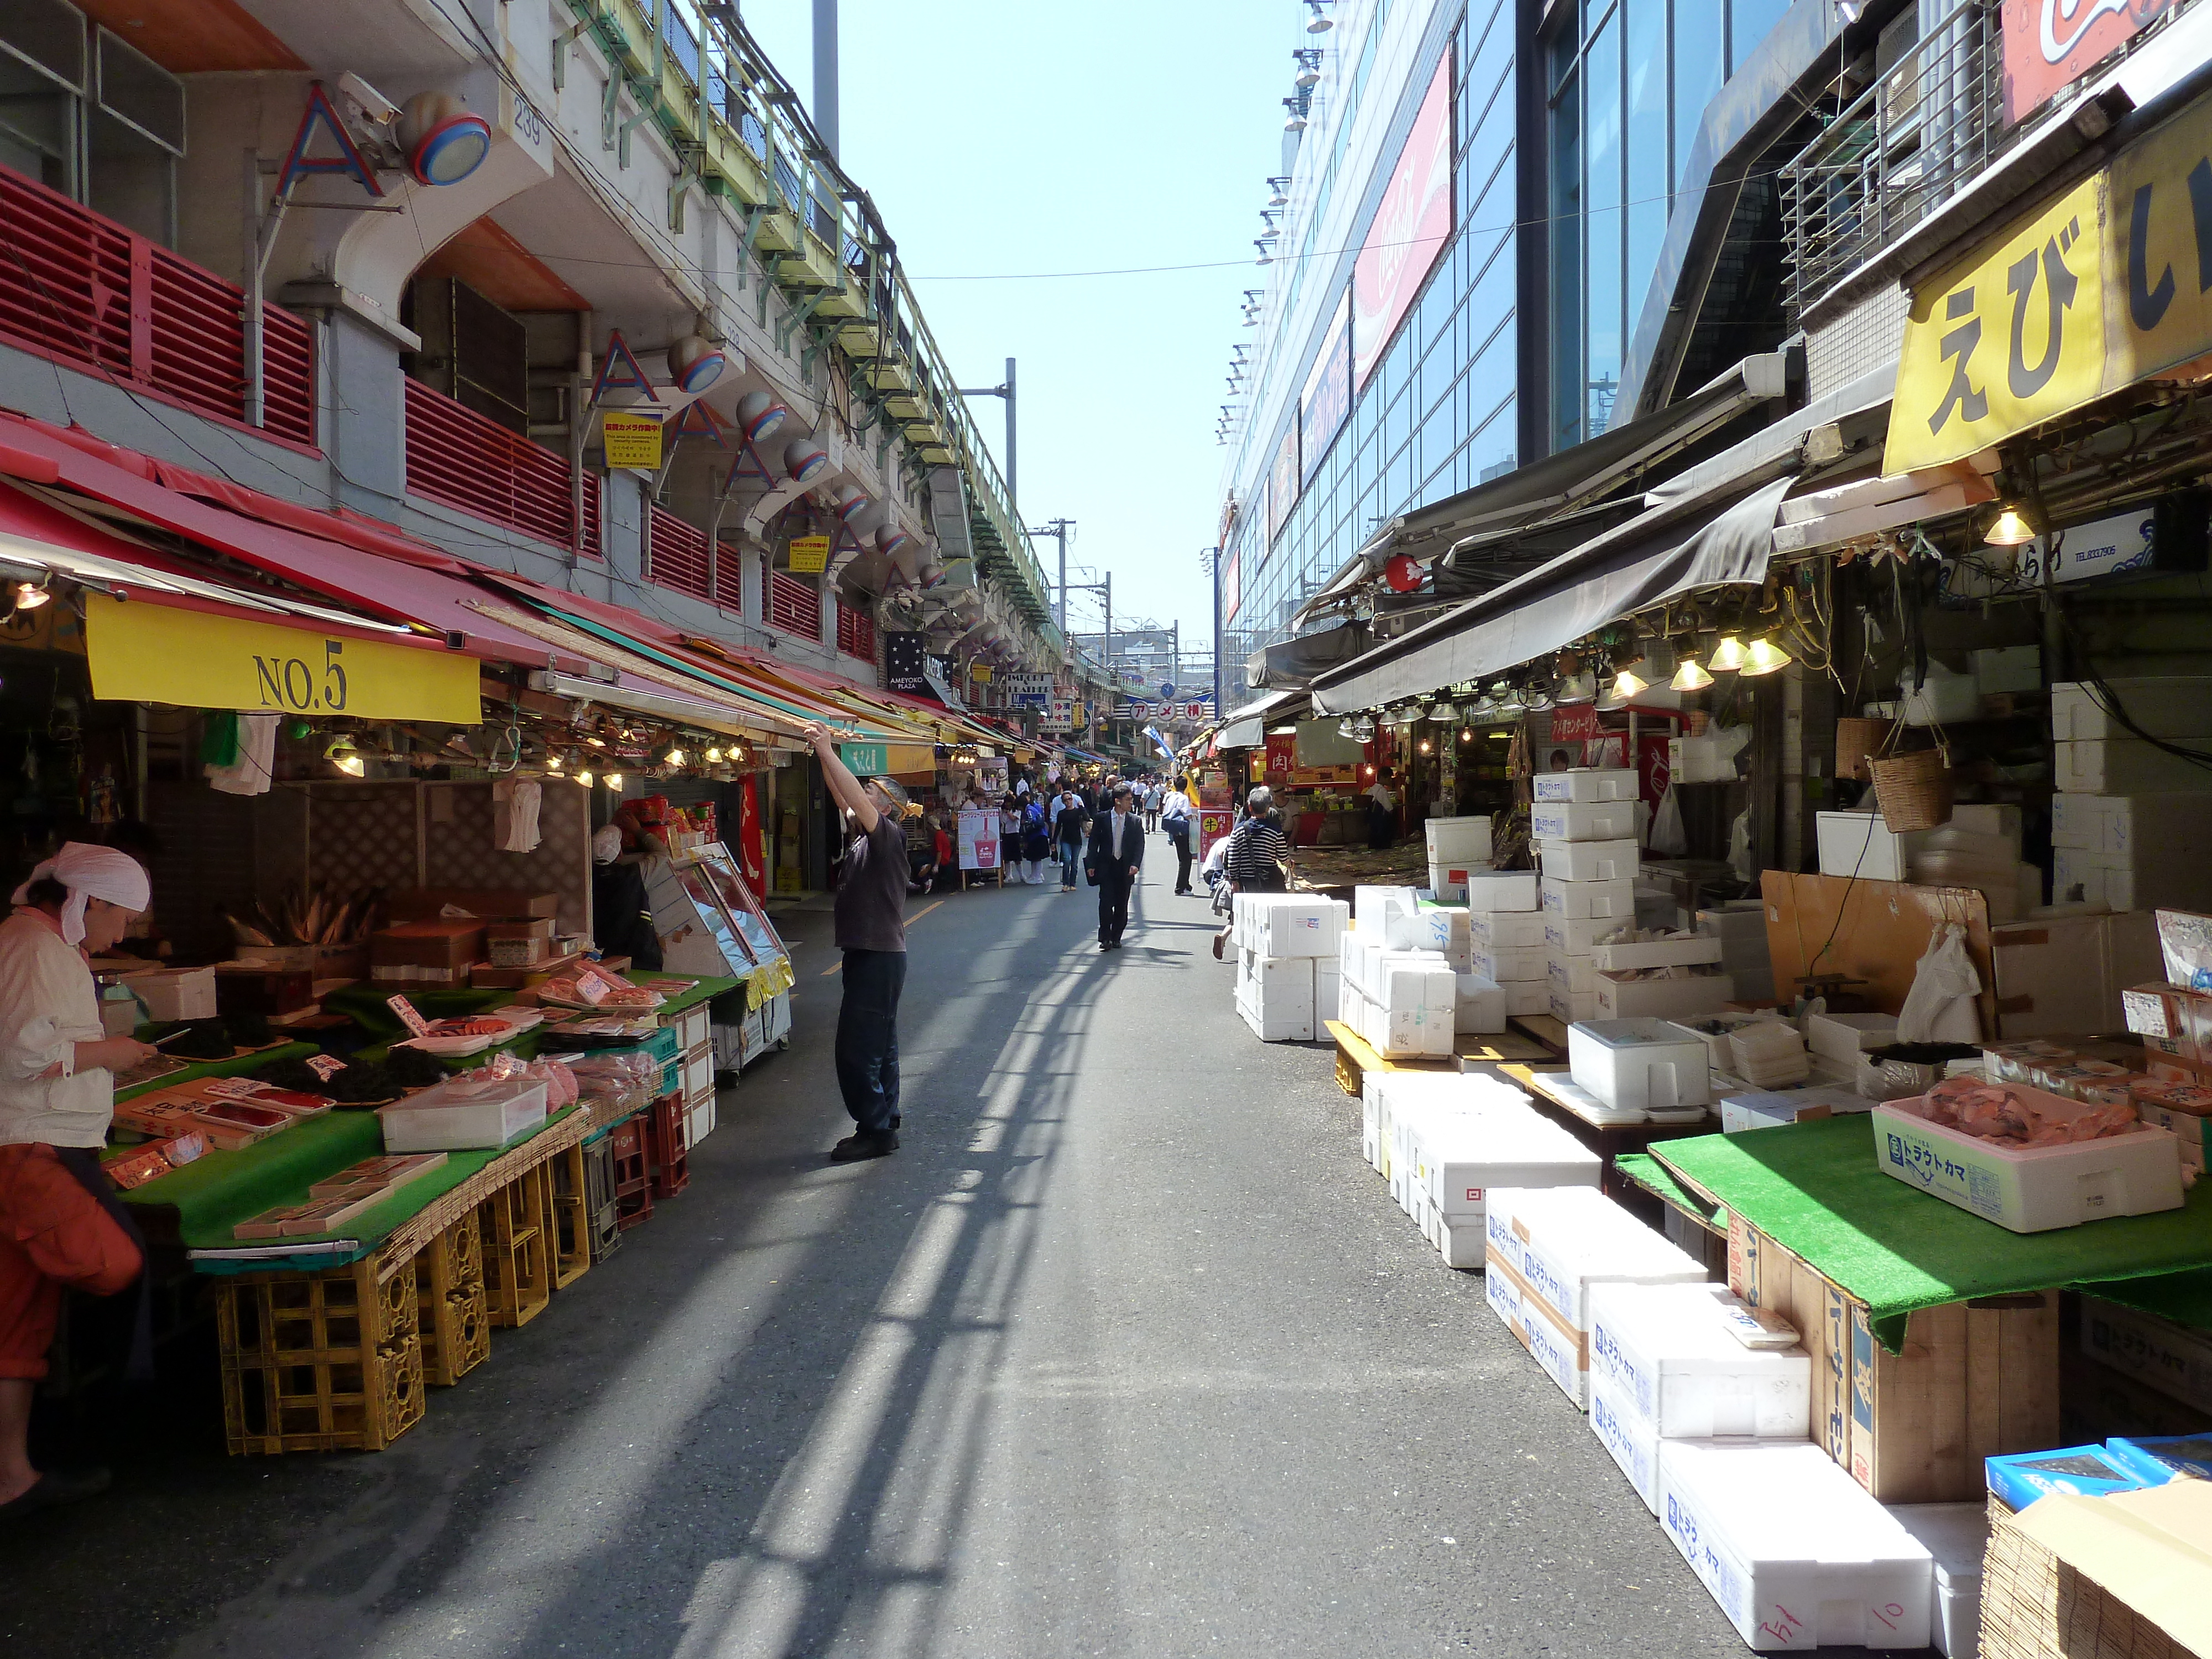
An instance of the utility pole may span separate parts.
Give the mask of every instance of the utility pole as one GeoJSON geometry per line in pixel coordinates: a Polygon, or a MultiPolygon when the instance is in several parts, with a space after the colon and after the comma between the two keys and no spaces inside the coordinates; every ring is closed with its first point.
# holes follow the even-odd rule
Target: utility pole
{"type": "MultiPolygon", "coordinates": [[[[1005,471],[1009,511],[1018,515],[1016,437],[1017,434],[1016,359],[1011,356],[1005,360],[1005,381],[994,388],[958,388],[962,397],[995,397],[1004,399],[1006,421],[1005,471]]],[[[824,0],[817,0],[817,6],[824,0]]]]}
{"type": "Polygon", "coordinates": [[[1067,576],[1067,537],[1075,522],[1063,517],[1040,526],[1029,528],[1025,532],[1032,538],[1052,537],[1057,540],[1059,557],[1056,611],[1056,621],[1065,640],[1067,635],[1066,608],[1067,576]]]}
{"type": "Polygon", "coordinates": [[[1214,720],[1218,722],[1225,713],[1222,671],[1222,550],[1216,546],[1201,551],[1201,562],[1212,577],[1213,648],[1212,677],[1214,700],[1214,720]]]}
{"type": "Polygon", "coordinates": [[[833,161],[839,153],[839,76],[838,0],[812,0],[812,26],[814,126],[833,161]]]}

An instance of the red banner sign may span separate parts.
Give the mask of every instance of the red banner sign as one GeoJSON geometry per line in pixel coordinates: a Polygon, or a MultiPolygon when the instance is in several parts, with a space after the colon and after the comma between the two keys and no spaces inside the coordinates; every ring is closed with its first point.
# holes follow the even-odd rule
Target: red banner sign
{"type": "Polygon", "coordinates": [[[2017,123],[2079,77],[2172,6],[2172,0],[2003,0],[2002,13],[2004,113],[2007,123],[2017,123]]]}
{"type": "Polygon", "coordinates": [[[1569,743],[1590,739],[1601,735],[1601,723],[1594,702],[1556,707],[1552,714],[1551,737],[1554,743],[1569,743]]]}

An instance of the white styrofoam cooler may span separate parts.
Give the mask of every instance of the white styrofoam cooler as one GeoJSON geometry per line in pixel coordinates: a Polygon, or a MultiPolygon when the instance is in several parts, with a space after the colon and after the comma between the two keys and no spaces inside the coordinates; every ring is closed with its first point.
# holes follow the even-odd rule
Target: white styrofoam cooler
{"type": "Polygon", "coordinates": [[[1326,957],[1337,953],[1350,908],[1340,901],[1277,894],[1239,894],[1234,898],[1243,920],[1237,933],[1240,945],[1273,958],[1326,957]]]}
{"type": "Polygon", "coordinates": [[[1986,1503],[1960,1503],[1889,1506],[1890,1516],[1930,1552],[1933,1560],[1930,1636],[1937,1651],[1950,1659],[1974,1659],[1978,1653],[1983,1570],[1991,1520],[1986,1503]]]}
{"type": "Polygon", "coordinates": [[[1359,932],[1380,938],[1389,914],[1394,911],[1413,912],[1419,907],[1414,888],[1404,886],[1359,884],[1353,887],[1352,917],[1359,932]]]}
{"type": "Polygon", "coordinates": [[[1673,1020],[1717,1012],[1735,996],[1734,980],[1728,974],[1698,975],[1672,978],[1626,979],[1600,971],[1594,1000],[1597,1019],[1622,1020],[1644,1018],[1673,1020]]]}
{"type": "Polygon", "coordinates": [[[1610,842],[1634,838],[1636,803],[1632,799],[1604,801],[1538,800],[1530,807],[1530,836],[1537,841],[1610,842]]]}
{"type": "MultiPolygon", "coordinates": [[[[2180,1144],[2170,1130],[2146,1126],[2127,1133],[2061,1145],[2015,1150],[1929,1121],[1913,1110],[1917,1098],[1878,1103],[1873,1112],[1878,1165],[1893,1176],[2017,1233],[2036,1232],[2094,1221],[2179,1208],[2184,1201],[2180,1144]]],[[[2097,1108],[2021,1085],[2006,1085],[2047,1114],[2071,1119],[2097,1108]]]]}
{"type": "Polygon", "coordinates": [[[1638,1220],[1595,1188],[1576,1185],[1528,1188],[1493,1188],[1487,1195],[1487,1248],[1520,1275],[1525,1285],[1575,1332],[1587,1332],[1589,1322],[1589,1293],[1595,1285],[1611,1282],[1701,1284],[1706,1269],[1660,1234],[1638,1220]]]}
{"type": "Polygon", "coordinates": [[[1494,1107],[1478,1115],[1438,1115],[1431,1101],[1428,1111],[1415,1110],[1401,1118],[1417,1177],[1435,1209],[1455,1218],[1485,1215],[1490,1190],[1501,1188],[1530,1191],[1566,1187],[1596,1188],[1602,1162],[1571,1133],[1526,1105],[1494,1107]]]}
{"type": "Polygon", "coordinates": [[[1622,923],[1633,922],[1635,916],[1634,881],[1626,878],[1606,881],[1567,881],[1546,876],[1540,884],[1540,908],[1546,912],[1571,920],[1608,918],[1622,923]]]}
{"type": "Polygon", "coordinates": [[[1538,877],[1534,871],[1469,871],[1467,882],[1468,909],[1472,912],[1496,913],[1529,912],[1539,909],[1538,877]]]}
{"type": "Polygon", "coordinates": [[[1638,773],[1633,769],[1580,768],[1560,772],[1539,773],[1532,779],[1534,799],[1539,802],[1591,803],[1633,803],[1638,797],[1638,773]]]}
{"type": "Polygon", "coordinates": [[[1429,862],[1486,866],[1491,860],[1492,843],[1492,818],[1486,815],[1428,818],[1425,823],[1424,830],[1429,862]]]}
{"type": "MultiPolygon", "coordinates": [[[[2117,679],[2105,682],[2131,722],[2153,737],[2178,740],[2212,735],[2212,677],[2168,677],[2117,679]]],[[[2130,736],[2130,732],[2114,717],[2095,688],[2085,683],[2061,682],[2051,685],[2051,726],[2055,740],[2076,741],[2130,736]]]]}
{"type": "MultiPolygon", "coordinates": [[[[1485,1267],[1486,1295],[1490,1305],[1547,1376],[1577,1407],[1586,1407],[1588,1395],[1586,1340],[1581,1334],[1567,1328],[1555,1312],[1528,1288],[1512,1268],[1487,1255],[1485,1267]]],[[[1493,1250],[1494,1231],[1486,1231],[1486,1250],[1493,1250]]]]}
{"type": "Polygon", "coordinates": [[[1547,977],[1546,982],[1547,1012],[1563,1024],[1571,1024],[1595,1018],[1598,1014],[1598,998],[1593,994],[1575,994],[1547,977]]]}
{"type": "Polygon", "coordinates": [[[1587,841],[1547,840],[1538,842],[1536,849],[1544,876],[1573,881],[1634,879],[1640,868],[1638,848],[1632,838],[1587,841]]]}
{"type": "Polygon", "coordinates": [[[1546,944],[1546,921],[1541,912],[1531,909],[1526,911],[1487,913],[1471,910],[1469,917],[1470,942],[1474,948],[1486,950],[1541,949],[1546,944]]]}
{"type": "Polygon", "coordinates": [[[1624,1109],[1666,1109],[1710,1104],[1712,1099],[1710,1079],[1710,1051],[1699,1036],[1660,1018],[1576,1024],[1568,1031],[1570,1073],[1573,1081],[1607,1105],[1624,1109]]]}
{"type": "Polygon", "coordinates": [[[1723,1285],[1674,1284],[1603,1284],[1592,1290],[1590,1368],[1618,1388],[1625,1401],[1666,1437],[1803,1440],[1808,1433],[1811,1358],[1802,1346],[1782,1350],[1748,1349],[1731,1333],[1723,1310],[1734,1299],[1723,1285]]]}
{"type": "Polygon", "coordinates": [[[1469,913],[1462,908],[1421,908],[1411,912],[1395,911],[1388,917],[1383,935],[1390,949],[1409,951],[1433,951],[1442,954],[1456,967],[1464,967],[1470,945],[1469,913]]]}
{"type": "Polygon", "coordinates": [[[1723,941],[1717,937],[1689,935],[1673,938],[1594,945],[1592,954],[1595,967],[1607,971],[1629,970],[1658,966],[1717,963],[1723,960],[1723,941]]]}
{"type": "Polygon", "coordinates": [[[1929,1640],[1931,1553],[1820,1448],[1803,1443],[1665,1440],[1659,1446],[1661,1521],[1665,1530],[1747,1644],[1756,1651],[1811,1650],[1826,1644],[1894,1650],[1923,1649],[1929,1640]]]}
{"type": "Polygon", "coordinates": [[[1497,1035],[1504,1032],[1509,1015],[1504,991],[1498,982],[1478,973],[1468,972],[1455,974],[1455,1031],[1462,1034],[1497,1035]]]}
{"type": "Polygon", "coordinates": [[[1500,984],[1543,979],[1547,972],[1547,953],[1541,947],[1514,949],[1474,949],[1471,953],[1471,969],[1500,984]]]}
{"type": "Polygon", "coordinates": [[[463,1073],[377,1111],[386,1152],[407,1152],[496,1148],[544,1121],[547,1114],[547,1085],[525,1076],[497,1080],[478,1073],[463,1073]]]}
{"type": "Polygon", "coordinates": [[[1547,980],[1512,982],[1503,986],[1509,1017],[1544,1014],[1550,1011],[1551,988],[1547,980]]]}
{"type": "Polygon", "coordinates": [[[1656,1427],[1628,1405],[1619,1386],[1594,1364],[1589,1376],[1589,1425],[1629,1480],[1633,1489],[1652,1515],[1659,1513],[1658,1461],[1659,1436],[1656,1427]]]}
{"type": "Polygon", "coordinates": [[[1869,880],[1901,881],[1907,879],[1910,859],[1924,837],[1925,832],[1894,832],[1888,830],[1880,814],[1875,811],[1820,811],[1815,816],[1820,872],[1825,875],[1869,880]]]}
{"type": "Polygon", "coordinates": [[[1548,948],[1573,955],[1589,956],[1598,945],[1632,927],[1633,919],[1612,916],[1571,917],[1549,910],[1543,913],[1543,941],[1548,948]]]}

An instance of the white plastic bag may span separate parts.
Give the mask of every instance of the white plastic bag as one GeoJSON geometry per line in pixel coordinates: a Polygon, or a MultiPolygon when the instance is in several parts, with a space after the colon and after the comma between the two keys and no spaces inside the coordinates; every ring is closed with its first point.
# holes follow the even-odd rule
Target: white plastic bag
{"type": "Polygon", "coordinates": [[[1660,801],[1651,823],[1649,840],[1650,850],[1664,856],[1678,857],[1686,854],[1688,848],[1678,795],[1671,785],[1660,801]]]}
{"type": "Polygon", "coordinates": [[[1978,998],[1983,985],[1966,949],[1966,928],[1954,921],[1939,927],[1916,968],[1914,981],[1898,1019],[1898,1041],[1905,1042],[1954,1042],[1971,1044],[1981,1041],[1978,998]]]}

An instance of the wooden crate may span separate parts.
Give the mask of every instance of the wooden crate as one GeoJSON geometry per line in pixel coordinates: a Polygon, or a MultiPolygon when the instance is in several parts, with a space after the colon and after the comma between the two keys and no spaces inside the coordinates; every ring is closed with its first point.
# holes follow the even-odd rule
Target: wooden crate
{"type": "Polygon", "coordinates": [[[1980,1620],[1979,1659],[2197,1659],[2162,1630],[2021,1530],[2013,1513],[1992,1501],[1990,1536],[1984,1557],[1980,1620]]]}
{"type": "Polygon", "coordinates": [[[2059,1324],[2057,1291],[1949,1304],[1911,1314],[1900,1353],[1889,1354],[1873,1336],[1867,1306],[1738,1217],[1729,1233],[1729,1285],[1749,1304],[1772,1309],[1797,1327],[1812,1357],[1811,1437],[1885,1504],[1980,1501],[1986,1490],[1984,1460],[1993,1454],[2042,1449],[2059,1443],[2059,1324]]]}
{"type": "Polygon", "coordinates": [[[473,1209],[460,1217],[426,1246],[416,1261],[416,1272],[424,1381],[434,1386],[451,1386],[489,1357],[490,1322],[478,1216],[473,1209]]]}
{"type": "Polygon", "coordinates": [[[551,1294],[551,1223],[548,1165],[541,1162],[491,1194],[480,1203],[477,1213],[484,1252],[488,1308],[493,1326],[519,1328],[544,1310],[551,1294]]]}
{"type": "Polygon", "coordinates": [[[346,1267],[316,1272],[245,1275],[216,1280],[217,1327],[227,1442],[231,1455],[266,1455],[295,1451],[380,1450],[420,1419],[424,1409],[424,1379],[414,1253],[386,1250],[346,1267]]]}
{"type": "Polygon", "coordinates": [[[551,1224],[551,1271],[553,1289],[564,1289],[587,1272],[592,1263],[592,1232],[585,1149],[580,1142],[556,1155],[550,1162],[550,1217],[551,1224]]]}

